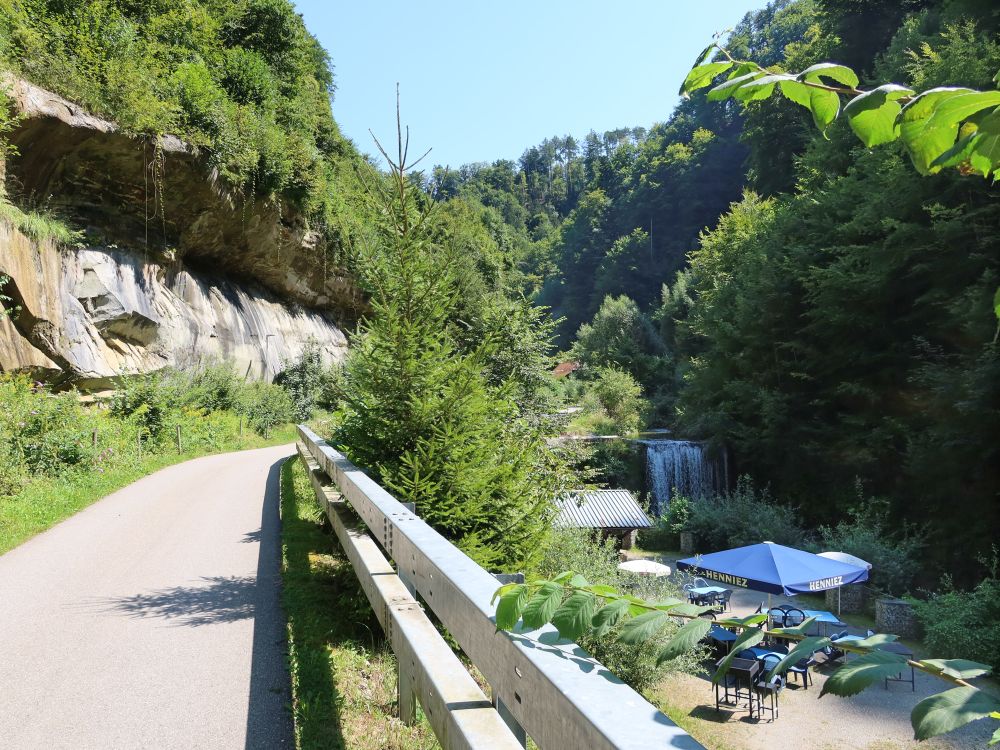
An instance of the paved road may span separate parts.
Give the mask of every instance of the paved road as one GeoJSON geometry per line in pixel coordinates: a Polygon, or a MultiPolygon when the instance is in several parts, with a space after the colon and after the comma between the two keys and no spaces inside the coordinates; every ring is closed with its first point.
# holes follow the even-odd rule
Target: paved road
{"type": "Polygon", "coordinates": [[[197,459],[162,470],[112,495],[0,558],[0,746],[6,750],[154,748],[229,749],[293,747],[285,653],[285,623],[280,607],[279,469],[282,459],[293,452],[291,445],[197,459]]]}

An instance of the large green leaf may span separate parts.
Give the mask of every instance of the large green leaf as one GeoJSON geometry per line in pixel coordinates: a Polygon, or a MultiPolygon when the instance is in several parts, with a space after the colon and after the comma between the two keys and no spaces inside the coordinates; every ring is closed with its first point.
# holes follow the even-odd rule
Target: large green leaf
{"type": "Polygon", "coordinates": [[[850,661],[836,670],[826,681],[820,695],[829,693],[845,697],[857,694],[878,680],[898,674],[905,667],[906,659],[902,655],[879,650],[874,650],[850,661]]]}
{"type": "Polygon", "coordinates": [[[735,659],[738,652],[744,649],[753,647],[760,643],[766,635],[764,630],[756,628],[752,628],[744,630],[731,646],[729,654],[720,663],[718,668],[712,679],[712,684],[717,684],[720,679],[729,671],[732,661],[735,659]]]}
{"type": "Polygon", "coordinates": [[[596,604],[596,598],[592,593],[585,591],[577,591],[568,597],[558,608],[554,613],[551,619],[552,624],[558,629],[560,636],[571,640],[575,640],[589,629],[596,604]]]}
{"type": "Polygon", "coordinates": [[[712,625],[712,621],[701,619],[694,619],[681,628],[677,632],[660,652],[657,657],[657,665],[686,653],[695,647],[705,636],[709,631],[712,625]]]}
{"type": "Polygon", "coordinates": [[[545,582],[527,602],[523,609],[522,616],[524,627],[529,630],[537,629],[549,622],[562,600],[565,589],[559,584],[552,582],[545,582]]]}
{"type": "Polygon", "coordinates": [[[510,583],[512,584],[506,584],[498,588],[494,593],[491,599],[491,605],[500,597],[517,586],[522,584],[510,583]]]}
{"type": "Polygon", "coordinates": [[[604,598],[618,598],[619,594],[618,590],[611,586],[599,584],[594,584],[586,587],[588,590],[597,595],[604,598]]]}
{"type": "Polygon", "coordinates": [[[773,634],[778,635],[784,634],[789,635],[805,635],[809,628],[815,621],[817,617],[813,616],[807,618],[797,626],[785,628],[773,628],[769,631],[773,634]]]}
{"type": "Polygon", "coordinates": [[[996,316],[1000,321],[1000,288],[998,288],[995,293],[993,300],[994,310],[996,316]]]}
{"type": "Polygon", "coordinates": [[[868,649],[876,648],[883,645],[894,642],[898,640],[898,636],[891,634],[874,634],[862,640],[851,642],[849,646],[868,649]]]}
{"type": "Polygon", "coordinates": [[[689,72],[680,89],[679,94],[686,97],[692,92],[699,89],[710,85],[716,76],[730,69],[734,63],[730,62],[712,62],[699,65],[694,68],[689,72]]]}
{"type": "Polygon", "coordinates": [[[974,687],[958,687],[929,697],[918,703],[911,712],[911,723],[914,729],[915,740],[923,740],[949,732],[977,719],[984,718],[1000,708],[1000,699],[974,687]]]}
{"type": "Polygon", "coordinates": [[[644,642],[653,636],[666,621],[667,613],[663,611],[652,611],[640,615],[628,621],[623,625],[619,640],[628,645],[636,645],[644,642]]]}
{"type": "MultiPolygon", "coordinates": [[[[997,729],[994,733],[989,743],[990,747],[995,744],[1000,743],[1000,729],[997,729]]],[[[991,712],[989,716],[994,719],[1000,720],[1000,712],[991,712]]]]}
{"type": "Polygon", "coordinates": [[[735,627],[748,628],[757,626],[767,620],[767,615],[763,613],[759,613],[743,617],[728,617],[716,622],[723,627],[735,627]]]}
{"type": "Polygon", "coordinates": [[[895,140],[900,133],[896,120],[902,108],[897,100],[915,94],[912,90],[896,84],[886,84],[856,97],[845,105],[844,112],[852,129],[858,137],[868,148],[895,140]]]}
{"type": "Polygon", "coordinates": [[[592,621],[595,636],[602,636],[622,618],[628,611],[631,603],[626,599],[617,599],[600,608],[593,616],[592,621]]]}
{"type": "Polygon", "coordinates": [[[834,92],[811,87],[797,80],[781,80],[780,85],[781,92],[789,99],[809,109],[812,114],[815,125],[824,133],[840,112],[840,99],[838,94],[834,92]]]}
{"type": "Polygon", "coordinates": [[[967,122],[961,127],[959,140],[933,162],[932,167],[962,167],[986,177],[1000,169],[1000,107],[985,116],[976,118],[977,122],[967,122]]]}
{"type": "Polygon", "coordinates": [[[941,673],[957,679],[971,679],[988,674],[992,671],[992,666],[964,659],[926,659],[919,662],[923,665],[934,672],[941,673]]]}
{"type": "Polygon", "coordinates": [[[687,617],[697,617],[706,612],[713,610],[712,606],[697,605],[690,603],[680,603],[670,607],[668,612],[672,615],[687,617]]]}
{"type": "Polygon", "coordinates": [[[830,644],[831,640],[827,637],[814,636],[806,638],[801,641],[770,670],[767,676],[769,680],[777,674],[783,674],[788,668],[804,658],[808,658],[815,652],[830,644]]]}
{"type": "Polygon", "coordinates": [[[574,641],[590,629],[590,622],[597,604],[597,597],[587,591],[576,591],[567,598],[552,615],[552,621],[561,636],[574,641]]]}
{"type": "Polygon", "coordinates": [[[706,95],[706,98],[711,101],[719,101],[733,96],[737,89],[744,85],[765,75],[763,71],[752,71],[742,75],[731,78],[709,90],[706,95]]]}
{"type": "Polygon", "coordinates": [[[496,627],[500,630],[510,630],[516,625],[529,594],[529,587],[525,584],[514,584],[511,588],[501,595],[496,613],[496,627]]]}
{"type": "Polygon", "coordinates": [[[936,106],[931,116],[929,127],[939,127],[956,125],[985,109],[994,108],[1000,105],[1000,91],[988,91],[982,92],[972,91],[944,99],[936,106]]]}
{"type": "Polygon", "coordinates": [[[900,136],[906,146],[916,169],[922,174],[929,174],[938,171],[941,167],[932,167],[933,162],[954,144],[958,133],[958,123],[950,124],[943,121],[933,122],[933,114],[937,107],[947,100],[972,91],[971,89],[954,87],[941,87],[926,91],[917,96],[903,108],[897,117],[900,136]]]}
{"type": "Polygon", "coordinates": [[[859,79],[856,73],[845,65],[825,62],[811,66],[797,75],[798,81],[821,82],[821,78],[827,78],[852,88],[858,85],[859,79]]]}

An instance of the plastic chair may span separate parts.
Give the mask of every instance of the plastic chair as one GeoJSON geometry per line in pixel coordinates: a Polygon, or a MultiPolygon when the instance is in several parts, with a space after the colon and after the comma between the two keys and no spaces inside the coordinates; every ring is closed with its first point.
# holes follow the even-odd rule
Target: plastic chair
{"type": "Polygon", "coordinates": [[[733,591],[728,589],[716,596],[715,601],[716,605],[720,607],[722,612],[729,610],[729,603],[733,593],[733,591]]]}
{"type": "Polygon", "coordinates": [[[785,613],[784,622],[784,627],[794,627],[803,623],[806,618],[805,614],[802,610],[795,608],[788,608],[785,613]]]}
{"type": "Polygon", "coordinates": [[[795,676],[797,679],[801,678],[804,688],[808,689],[809,685],[812,681],[812,676],[809,668],[817,664],[814,654],[806,659],[802,659],[787,669],[788,673],[795,676]]]}
{"type": "Polygon", "coordinates": [[[767,611],[768,618],[772,622],[772,626],[781,627],[785,627],[785,610],[779,607],[773,607],[767,611]]]}

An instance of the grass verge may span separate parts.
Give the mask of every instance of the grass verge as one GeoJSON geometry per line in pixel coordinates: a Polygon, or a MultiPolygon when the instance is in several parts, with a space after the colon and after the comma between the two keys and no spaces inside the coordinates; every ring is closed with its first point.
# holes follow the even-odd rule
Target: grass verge
{"type": "Polygon", "coordinates": [[[281,484],[283,604],[288,622],[289,662],[293,694],[292,710],[298,750],[380,749],[393,750],[420,750],[440,747],[430,727],[424,719],[409,728],[396,719],[396,665],[351,566],[333,538],[323,530],[324,517],[320,513],[304,464],[295,456],[282,466],[281,484]]]}
{"type": "MultiPolygon", "coordinates": [[[[267,440],[247,429],[241,438],[237,430],[235,418],[227,414],[231,434],[216,434],[210,446],[203,444],[180,453],[169,449],[169,442],[157,452],[145,452],[132,460],[85,471],[74,471],[53,477],[33,477],[20,493],[12,496],[0,496],[0,555],[6,552],[115,491],[155,471],[180,462],[207,455],[290,443],[296,440],[295,425],[289,424],[276,428],[267,440]]],[[[99,436],[98,443],[100,447],[104,431],[121,427],[108,419],[92,423],[99,436]]]]}

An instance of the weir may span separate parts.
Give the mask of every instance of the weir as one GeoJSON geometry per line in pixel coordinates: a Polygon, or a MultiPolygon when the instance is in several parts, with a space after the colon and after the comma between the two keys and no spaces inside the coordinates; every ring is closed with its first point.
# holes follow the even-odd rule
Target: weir
{"type": "Polygon", "coordinates": [[[641,444],[646,445],[646,478],[652,515],[659,516],[667,509],[671,497],[675,492],[690,498],[702,497],[727,489],[728,470],[726,454],[724,449],[719,457],[711,456],[703,443],[679,440],[641,440],[641,444]]]}

